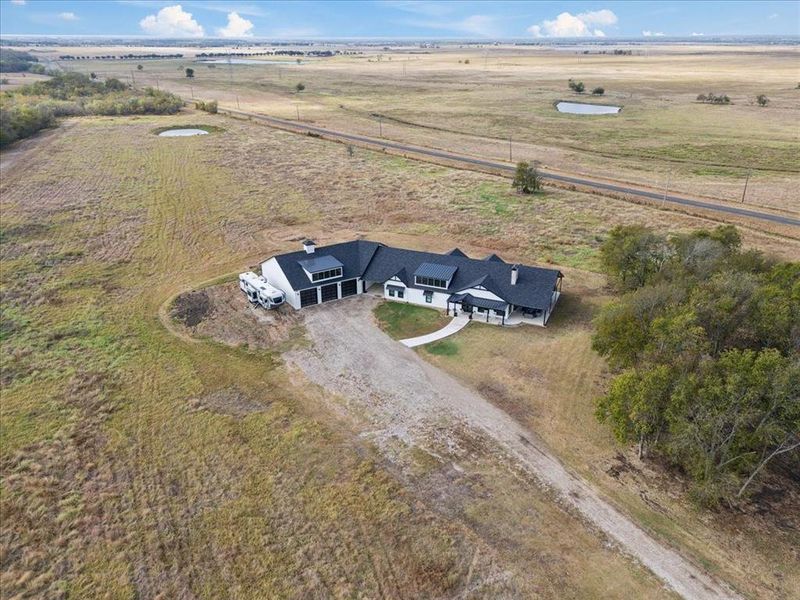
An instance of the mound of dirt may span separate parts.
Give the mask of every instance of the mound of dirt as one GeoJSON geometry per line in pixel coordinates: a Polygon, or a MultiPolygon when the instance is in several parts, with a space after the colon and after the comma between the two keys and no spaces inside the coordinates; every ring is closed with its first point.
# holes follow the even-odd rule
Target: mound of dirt
{"type": "Polygon", "coordinates": [[[275,349],[280,346],[301,339],[302,333],[299,316],[290,306],[285,305],[276,309],[268,310],[250,304],[235,281],[197,291],[187,292],[176,299],[171,314],[174,319],[185,326],[193,336],[207,338],[235,347],[244,345],[251,348],[264,349],[275,349]]]}
{"type": "Polygon", "coordinates": [[[203,291],[193,291],[178,296],[174,302],[171,314],[174,319],[189,327],[194,327],[203,321],[212,311],[212,306],[207,292],[203,291]]]}
{"type": "Polygon", "coordinates": [[[268,408],[268,404],[261,403],[251,398],[235,387],[231,387],[215,391],[207,394],[199,398],[192,398],[189,402],[190,407],[195,410],[206,410],[239,418],[243,418],[250,414],[262,412],[268,408]]]}

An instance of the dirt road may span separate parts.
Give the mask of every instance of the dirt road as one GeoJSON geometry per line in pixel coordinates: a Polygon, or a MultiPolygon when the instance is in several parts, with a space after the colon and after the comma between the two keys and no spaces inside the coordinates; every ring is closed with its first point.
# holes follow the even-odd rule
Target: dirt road
{"type": "Polygon", "coordinates": [[[423,448],[435,437],[439,441],[458,425],[470,427],[491,437],[497,444],[498,451],[516,461],[591,523],[617,542],[622,550],[639,561],[681,596],[694,600],[721,600],[741,597],[726,584],[716,580],[673,550],[655,540],[601,497],[583,480],[567,470],[538,437],[477,393],[423,360],[412,350],[391,339],[374,325],[371,312],[376,300],[367,296],[303,310],[305,325],[314,347],[291,351],[285,355],[289,364],[298,367],[315,383],[348,399],[347,407],[372,422],[376,439],[392,437],[423,448]]]}

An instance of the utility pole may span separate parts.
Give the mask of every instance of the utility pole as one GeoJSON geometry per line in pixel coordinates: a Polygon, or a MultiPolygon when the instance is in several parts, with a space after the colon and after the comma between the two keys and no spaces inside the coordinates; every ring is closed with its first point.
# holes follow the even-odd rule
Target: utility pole
{"type": "Polygon", "coordinates": [[[379,124],[379,137],[383,138],[382,129],[382,117],[380,117],[378,118],[379,124]]]}
{"type": "Polygon", "coordinates": [[[134,71],[132,70],[130,71],[131,75],[131,78],[133,87],[135,87],[136,83],[135,82],[134,71]]]}
{"type": "Polygon", "coordinates": [[[160,90],[159,81],[158,77],[155,77],[157,90],[161,91],[160,90]]]}
{"type": "Polygon", "coordinates": [[[194,99],[193,88],[193,87],[190,83],[190,90],[191,98],[194,99]]]}
{"type": "Polygon", "coordinates": [[[663,200],[666,204],[671,175],[671,171],[668,171],[667,177],[665,185],[663,197],[663,200]]]}
{"type": "Polygon", "coordinates": [[[240,109],[239,101],[239,97],[237,93],[236,98],[237,109],[240,109]]]}
{"type": "Polygon", "coordinates": [[[300,120],[299,105],[300,104],[296,104],[296,110],[297,118],[298,122],[300,120]]]}
{"type": "Polygon", "coordinates": [[[512,145],[512,137],[510,134],[509,139],[509,162],[513,162],[512,145]]]}
{"type": "Polygon", "coordinates": [[[746,194],[750,175],[751,175],[751,170],[748,170],[744,186],[741,202],[744,203],[745,201],[746,194]]]}

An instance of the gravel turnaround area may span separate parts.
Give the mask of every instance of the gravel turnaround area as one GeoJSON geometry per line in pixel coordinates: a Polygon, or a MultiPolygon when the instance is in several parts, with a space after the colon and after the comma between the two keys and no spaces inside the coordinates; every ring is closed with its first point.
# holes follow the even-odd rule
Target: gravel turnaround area
{"type": "Polygon", "coordinates": [[[511,458],[536,477],[539,482],[577,510],[584,518],[618,543],[622,551],[638,560],[681,596],[695,600],[712,600],[740,598],[729,586],[717,580],[670,548],[661,544],[607,502],[586,482],[566,469],[538,437],[473,390],[421,359],[414,351],[391,339],[374,324],[372,310],[378,300],[366,295],[305,309],[302,314],[312,346],[284,354],[288,363],[302,370],[311,381],[346,399],[347,409],[370,422],[377,440],[392,438],[425,448],[435,439],[439,444],[452,432],[456,444],[455,428],[467,426],[485,434],[496,442],[498,453],[511,458]]]}

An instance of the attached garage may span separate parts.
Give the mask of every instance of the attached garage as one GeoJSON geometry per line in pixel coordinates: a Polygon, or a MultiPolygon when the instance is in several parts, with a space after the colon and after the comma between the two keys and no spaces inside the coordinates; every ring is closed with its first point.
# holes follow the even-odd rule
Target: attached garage
{"type": "Polygon", "coordinates": [[[318,298],[317,289],[319,289],[315,287],[310,289],[300,290],[300,300],[301,308],[304,307],[314,305],[318,303],[318,298]]]}
{"type": "Polygon", "coordinates": [[[323,303],[329,301],[338,299],[338,285],[334,283],[335,284],[330,284],[321,286],[321,300],[323,303]]]}
{"type": "Polygon", "coordinates": [[[341,297],[347,297],[345,296],[355,295],[357,292],[357,279],[353,279],[341,282],[341,297]]]}

